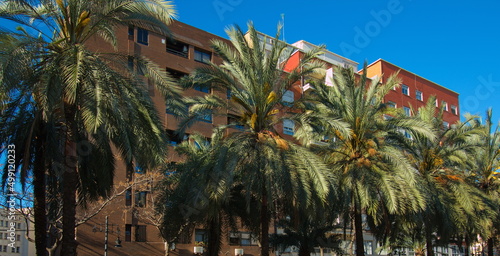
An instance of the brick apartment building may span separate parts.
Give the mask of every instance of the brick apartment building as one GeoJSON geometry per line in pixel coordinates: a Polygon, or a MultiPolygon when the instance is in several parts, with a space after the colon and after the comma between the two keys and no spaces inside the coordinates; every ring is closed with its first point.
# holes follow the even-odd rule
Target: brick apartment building
{"type": "Polygon", "coordinates": [[[399,71],[398,78],[400,78],[402,83],[400,87],[390,91],[384,101],[390,104],[397,108],[402,108],[409,116],[411,107],[417,109],[425,105],[430,96],[436,96],[436,107],[444,107],[443,117],[444,125],[448,127],[454,123],[460,120],[458,93],[444,87],[402,68],[380,58],[367,66],[367,77],[373,78],[376,77],[381,77],[381,83],[385,82],[391,75],[399,71]]]}
{"type": "MultiPolygon", "coordinates": [[[[79,243],[78,251],[79,255],[102,255],[104,250],[104,230],[105,216],[109,216],[109,244],[108,255],[164,255],[164,243],[159,234],[158,229],[147,220],[153,213],[150,188],[144,185],[133,186],[116,198],[101,212],[77,228],[77,239],[79,243]],[[115,241],[120,238],[122,247],[114,247],[115,241]],[[145,217],[143,212],[150,215],[145,217]]],[[[170,26],[174,39],[169,39],[164,35],[160,35],[137,27],[121,28],[117,31],[118,45],[117,51],[131,56],[129,60],[129,67],[133,67],[134,63],[132,56],[137,55],[145,56],[162,68],[166,69],[173,77],[178,78],[188,74],[198,67],[203,66],[207,62],[221,63],[221,59],[212,53],[211,46],[211,39],[227,40],[183,23],[175,21],[170,26]]],[[[164,99],[150,87],[149,92],[152,97],[165,128],[170,135],[169,148],[169,161],[180,161],[173,148],[194,131],[207,137],[211,136],[213,127],[228,123],[227,117],[213,115],[207,115],[205,119],[192,126],[183,138],[174,137],[172,132],[178,128],[178,119],[166,109],[164,99]]],[[[118,162],[114,182],[118,188],[114,191],[122,192],[128,182],[135,182],[141,178],[140,170],[131,169],[118,162]]],[[[217,93],[221,97],[225,97],[226,93],[213,91],[209,88],[198,87],[184,91],[184,96],[202,96],[208,93],[217,93]]],[[[193,246],[178,244],[171,255],[182,254],[188,251],[192,254],[193,246]]],[[[96,40],[90,47],[103,52],[113,52],[112,48],[107,45],[102,45],[96,40]]],[[[83,214],[83,209],[79,214],[83,214]]]]}
{"type": "MultiPolygon", "coordinates": [[[[105,216],[109,216],[108,255],[165,255],[165,244],[161,238],[157,229],[143,213],[152,214],[151,190],[144,186],[134,186],[124,190],[124,185],[141,177],[141,170],[133,170],[118,162],[115,177],[116,191],[121,193],[98,214],[77,228],[78,251],[79,255],[102,255],[104,250],[104,230],[105,216]],[[121,247],[114,247],[116,240],[121,240],[121,247]]],[[[159,35],[140,28],[122,28],[117,31],[118,43],[118,51],[132,56],[139,54],[145,56],[178,78],[188,74],[209,61],[220,64],[222,60],[214,54],[210,46],[212,38],[229,42],[225,39],[175,20],[170,26],[174,39],[169,39],[164,35],[159,35]]],[[[447,104],[445,119],[449,124],[459,120],[458,103],[458,94],[383,60],[378,60],[368,66],[368,77],[383,76],[382,81],[395,71],[401,70],[399,74],[404,84],[402,88],[390,92],[386,100],[394,103],[395,107],[422,106],[430,95],[437,95],[438,105],[447,104]]],[[[213,127],[230,123],[236,117],[207,114],[205,119],[195,124],[187,130],[187,135],[182,138],[175,137],[173,131],[177,129],[178,119],[165,108],[165,103],[161,96],[151,87],[150,92],[165,127],[171,137],[168,147],[170,151],[169,161],[177,162],[181,160],[174,152],[173,148],[187,138],[193,131],[210,138],[213,127]]],[[[260,252],[257,241],[249,232],[230,233],[220,253],[226,255],[235,255],[237,249],[244,249],[244,255],[258,255],[260,252]]],[[[328,51],[318,58],[327,66],[326,75],[331,77],[334,66],[348,66],[356,70],[358,63],[328,51]]],[[[206,233],[201,229],[197,229],[192,236],[182,243],[177,243],[174,250],[170,250],[170,255],[193,255],[195,241],[202,241],[206,233]]],[[[308,89],[308,81],[312,79],[325,79],[321,76],[306,77],[283,96],[283,101],[294,102],[308,89]]],[[[302,53],[317,46],[302,40],[288,46],[293,53],[289,66],[293,66],[295,61],[299,60],[302,53]]],[[[213,91],[209,88],[198,87],[184,91],[184,96],[201,96],[211,93],[218,94],[222,98],[226,97],[226,92],[213,91]]],[[[295,130],[293,122],[286,121],[276,127],[285,138],[291,139],[295,130]]],[[[112,52],[112,48],[106,45],[100,45],[96,40],[92,46],[101,51],[112,52]]],[[[365,239],[374,247],[370,251],[375,254],[376,244],[374,238],[368,235],[365,239]]],[[[265,34],[260,34],[262,40],[271,45],[273,39],[265,34]]],[[[130,66],[134,65],[131,57],[130,66]]]]}

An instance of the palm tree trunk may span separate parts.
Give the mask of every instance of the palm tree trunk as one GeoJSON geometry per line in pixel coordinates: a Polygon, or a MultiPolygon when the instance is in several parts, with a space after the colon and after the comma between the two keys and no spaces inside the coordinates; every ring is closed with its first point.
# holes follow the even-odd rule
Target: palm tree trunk
{"type": "Polygon", "coordinates": [[[307,243],[305,243],[304,241],[300,244],[298,256],[310,256],[311,253],[310,253],[308,248],[307,243]]]}
{"type": "MultiPolygon", "coordinates": [[[[46,201],[46,192],[45,169],[46,171],[43,151],[44,153],[43,143],[37,140],[37,144],[35,160],[33,172],[34,200],[34,225],[36,256],[47,256],[47,251],[46,249],[47,245],[47,224],[46,201]]],[[[44,129],[41,127],[40,131],[44,129]]]]}
{"type": "Polygon", "coordinates": [[[217,256],[219,253],[220,246],[221,240],[220,242],[221,234],[221,229],[222,227],[218,220],[218,215],[217,217],[211,220],[210,221],[209,227],[208,241],[208,245],[207,247],[208,251],[207,255],[210,256],[217,256]]]}
{"type": "Polygon", "coordinates": [[[354,208],[354,216],[355,236],[356,252],[356,256],[364,256],[364,240],[363,236],[362,217],[361,211],[358,200],[355,200],[354,208]]]}
{"type": "Polygon", "coordinates": [[[466,234],[465,237],[465,245],[464,256],[469,256],[470,254],[470,248],[471,242],[468,234],[466,234]]]}
{"type": "Polygon", "coordinates": [[[267,192],[265,187],[265,183],[263,183],[262,193],[261,210],[261,256],[269,256],[269,227],[270,217],[268,213],[268,201],[267,192]]]}
{"type": "Polygon", "coordinates": [[[494,256],[494,237],[492,237],[488,239],[487,244],[487,255],[490,256],[494,256]]]}
{"type": "Polygon", "coordinates": [[[426,242],[426,246],[427,256],[434,256],[433,244],[432,237],[432,231],[429,223],[425,223],[426,242]]]}
{"type": "Polygon", "coordinates": [[[76,209],[76,188],[78,183],[77,180],[77,166],[76,143],[70,140],[66,140],[65,152],[66,168],[63,174],[63,231],[61,255],[68,256],[72,256],[76,255],[76,251],[77,243],[75,239],[76,209]]]}

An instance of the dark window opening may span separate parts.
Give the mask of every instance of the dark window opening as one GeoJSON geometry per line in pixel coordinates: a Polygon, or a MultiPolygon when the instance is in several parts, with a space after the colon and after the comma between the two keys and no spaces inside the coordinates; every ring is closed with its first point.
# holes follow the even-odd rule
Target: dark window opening
{"type": "Polygon", "coordinates": [[[125,241],[127,242],[131,242],[131,241],[132,225],[130,224],[126,224],[125,227],[125,241]]]}
{"type": "Polygon", "coordinates": [[[189,49],[189,45],[185,43],[179,41],[173,40],[175,41],[169,41],[166,46],[166,50],[167,52],[181,57],[188,58],[189,49]]]}
{"type": "Polygon", "coordinates": [[[147,191],[136,191],[135,194],[135,207],[142,207],[140,208],[146,207],[146,201],[147,191]]]}
{"type": "Polygon", "coordinates": [[[205,230],[201,229],[196,229],[195,232],[195,242],[206,242],[207,240],[207,234],[205,230]]]}
{"type": "Polygon", "coordinates": [[[146,45],[148,45],[148,30],[142,29],[143,28],[138,28],[137,33],[137,42],[146,45]]]}
{"type": "Polygon", "coordinates": [[[211,52],[206,51],[196,48],[195,47],[194,54],[194,60],[199,62],[206,63],[210,63],[211,61],[211,52]]]}
{"type": "Polygon", "coordinates": [[[130,188],[126,190],[125,195],[125,206],[131,206],[132,204],[132,192],[131,188],[130,188]]]}
{"type": "Polygon", "coordinates": [[[202,112],[200,116],[200,120],[205,122],[212,123],[212,110],[208,109],[207,109],[203,111],[202,112]]]}
{"type": "Polygon", "coordinates": [[[248,246],[252,245],[256,245],[258,244],[256,239],[253,237],[251,233],[245,232],[231,232],[229,238],[229,244],[232,245],[248,246]]]}
{"type": "Polygon", "coordinates": [[[210,93],[211,91],[211,87],[209,85],[201,84],[195,84],[193,88],[198,91],[200,91],[206,93],[210,93]]]}
{"type": "Polygon", "coordinates": [[[236,129],[243,130],[245,125],[241,124],[241,118],[235,115],[233,115],[229,114],[227,118],[227,124],[235,125],[233,127],[236,129]]]}
{"type": "Polygon", "coordinates": [[[166,70],[170,75],[173,78],[177,80],[178,80],[187,75],[189,74],[183,72],[168,68],[166,68],[166,70]]]}
{"type": "Polygon", "coordinates": [[[146,242],[146,226],[144,225],[136,225],[135,232],[135,241],[140,242],[146,242]]]}
{"type": "Polygon", "coordinates": [[[131,40],[135,39],[134,38],[134,26],[129,26],[128,29],[128,38],[131,40]]]}
{"type": "Polygon", "coordinates": [[[131,72],[133,72],[134,68],[134,57],[132,56],[128,56],[128,67],[131,72]]]}
{"type": "Polygon", "coordinates": [[[174,146],[180,144],[184,141],[185,141],[189,138],[189,134],[185,134],[181,136],[182,135],[177,134],[172,130],[167,130],[167,143],[170,145],[174,146]]]}

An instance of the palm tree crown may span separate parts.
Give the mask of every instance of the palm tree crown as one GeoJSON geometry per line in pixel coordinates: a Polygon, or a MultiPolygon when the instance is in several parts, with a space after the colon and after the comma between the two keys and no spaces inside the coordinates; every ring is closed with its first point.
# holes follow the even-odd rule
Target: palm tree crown
{"type": "MultiPolygon", "coordinates": [[[[399,84],[395,74],[388,79],[385,84],[380,84],[378,78],[369,83],[365,75],[357,76],[352,69],[337,67],[333,79],[334,85],[315,84],[314,89],[304,100],[302,107],[304,112],[295,118],[302,125],[298,136],[304,143],[308,143],[326,138],[330,140],[327,144],[318,148],[318,153],[324,156],[331,167],[346,204],[344,209],[348,209],[351,213],[344,216],[354,216],[354,221],[356,240],[356,248],[363,248],[362,227],[362,213],[366,214],[374,219],[376,223],[380,222],[382,217],[389,214],[416,211],[424,207],[423,199],[415,186],[415,171],[408,163],[401,149],[392,143],[393,137],[403,137],[402,131],[417,133],[432,137],[429,130],[429,126],[422,122],[404,116],[396,110],[385,105],[383,101],[386,94],[399,84]]],[[[363,250],[357,249],[355,254],[364,255],[363,250]]]]}
{"type": "Polygon", "coordinates": [[[282,95],[305,75],[316,72],[321,65],[312,61],[319,53],[318,49],[304,53],[297,67],[285,69],[294,51],[279,39],[279,30],[270,47],[260,39],[260,35],[250,22],[247,35],[238,26],[227,30],[232,46],[220,41],[213,41],[213,49],[223,60],[223,64],[219,66],[214,64],[197,69],[186,83],[204,83],[224,92],[229,90],[231,94],[229,102],[212,95],[202,98],[195,98],[190,101],[190,116],[181,126],[182,131],[208,110],[218,110],[217,115],[225,112],[239,116],[239,121],[224,128],[229,128],[235,125],[243,125],[244,129],[233,132],[221,140],[219,150],[214,153],[215,168],[231,177],[229,186],[241,185],[248,203],[255,199],[260,207],[254,209],[247,208],[260,216],[260,226],[255,227],[260,234],[262,255],[269,255],[269,242],[268,237],[271,209],[276,210],[277,203],[292,205],[312,203],[311,198],[318,195],[324,199],[329,189],[329,181],[326,169],[319,158],[304,148],[282,138],[274,127],[282,120],[285,108],[281,101],[282,95]]]}
{"type": "MultiPolygon", "coordinates": [[[[129,1],[124,0],[98,1],[65,0],[19,1],[11,0],[0,3],[0,17],[15,22],[25,29],[18,31],[2,31],[20,38],[27,34],[30,40],[5,54],[5,63],[2,67],[2,91],[7,92],[8,104],[21,97],[32,102],[39,118],[53,129],[51,133],[54,147],[45,156],[49,174],[59,178],[57,182],[63,194],[63,255],[74,255],[76,246],[74,239],[75,223],[76,189],[79,204],[107,194],[112,185],[114,166],[113,145],[129,165],[133,162],[145,168],[154,168],[165,161],[165,137],[162,126],[152,102],[144,88],[143,78],[126,71],[127,56],[115,53],[109,54],[97,53],[89,50],[85,44],[90,38],[98,37],[114,46],[117,42],[114,32],[119,25],[134,25],[162,34],[168,34],[168,24],[175,13],[170,2],[155,0],[129,1]],[[86,142],[88,149],[85,154],[80,154],[78,144],[86,142]],[[22,77],[26,84],[13,81],[22,77]],[[19,74],[30,69],[34,71],[19,74]],[[14,63],[22,65],[16,67],[14,63]]],[[[153,81],[159,91],[167,95],[179,95],[177,90],[166,73],[147,60],[142,60],[142,67],[149,79],[153,81]]],[[[34,133],[25,134],[27,142],[34,138],[34,133]]],[[[28,151],[24,158],[28,159],[33,152],[28,151]]]]}

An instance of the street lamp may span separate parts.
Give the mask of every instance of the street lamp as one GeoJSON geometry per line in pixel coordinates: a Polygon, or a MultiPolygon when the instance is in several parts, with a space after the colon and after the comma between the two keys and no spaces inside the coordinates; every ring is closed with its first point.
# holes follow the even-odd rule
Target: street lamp
{"type": "MultiPolygon", "coordinates": [[[[120,237],[120,229],[118,224],[109,224],[108,221],[108,216],[106,216],[105,219],[104,229],[105,237],[104,252],[104,256],[107,256],[108,246],[108,236],[109,232],[114,233],[118,235],[117,239],[116,239],[114,247],[122,247],[120,237]],[[114,231],[114,226],[118,227],[116,231],[114,231]],[[109,226],[111,226],[111,231],[109,231],[109,226]]],[[[100,227],[99,228],[95,225],[93,226],[92,231],[95,232],[103,232],[102,225],[103,224],[96,224],[100,227]]]]}

